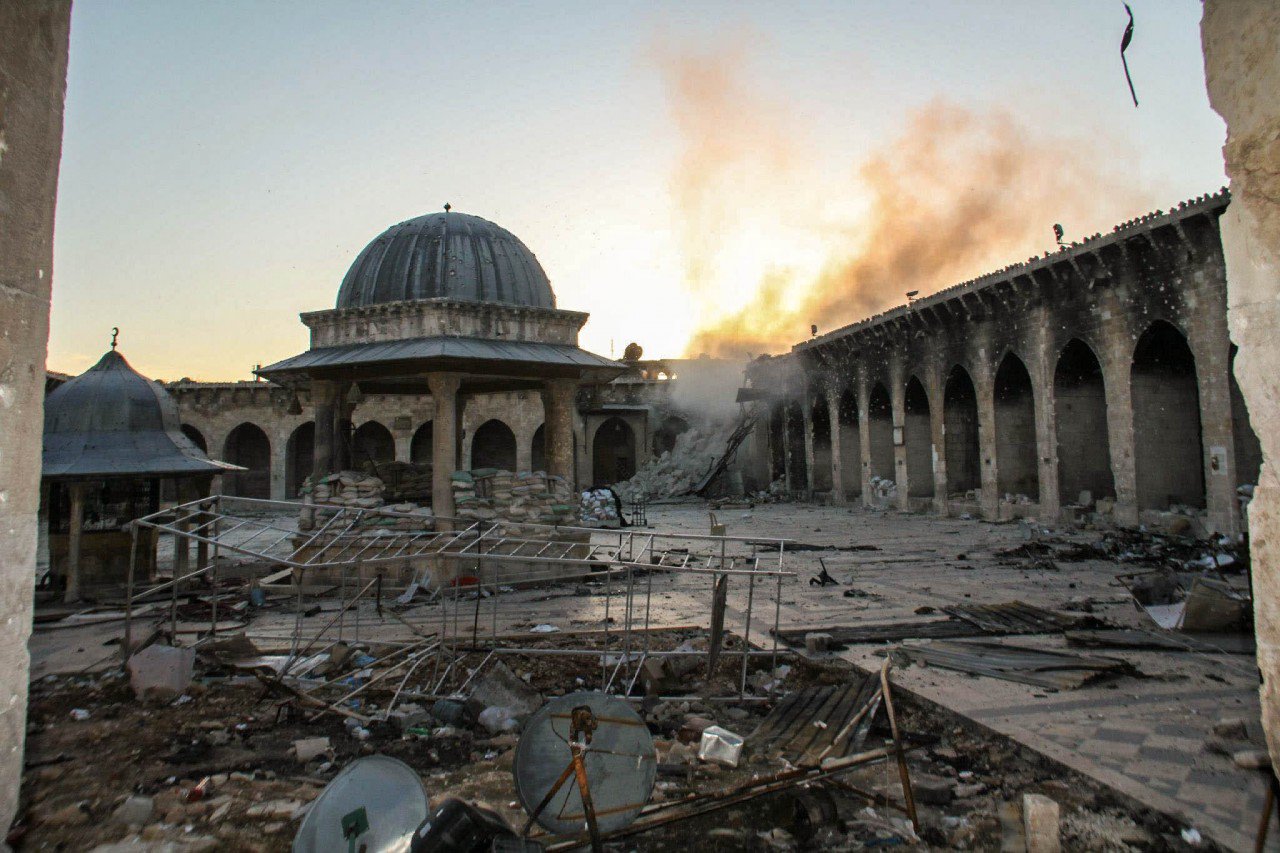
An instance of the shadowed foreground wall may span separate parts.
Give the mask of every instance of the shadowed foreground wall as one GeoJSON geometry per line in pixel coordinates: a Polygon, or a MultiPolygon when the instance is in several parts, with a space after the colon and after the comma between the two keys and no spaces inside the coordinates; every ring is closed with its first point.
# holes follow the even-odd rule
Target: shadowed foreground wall
{"type": "Polygon", "coordinates": [[[71,0],[5,0],[0,3],[0,826],[7,830],[16,809],[23,759],[28,673],[27,641],[31,626],[36,537],[55,201],[61,146],[71,0]]]}
{"type": "Polygon", "coordinates": [[[1233,201],[1220,222],[1228,279],[1228,319],[1232,341],[1239,347],[1233,367],[1265,460],[1249,513],[1259,666],[1264,680],[1261,695],[1264,722],[1273,762],[1280,762],[1280,577],[1280,486],[1275,467],[1280,458],[1280,276],[1280,98],[1280,5],[1262,0],[1208,0],[1201,27],[1207,87],[1212,107],[1227,121],[1228,133],[1223,152],[1233,201]]]}

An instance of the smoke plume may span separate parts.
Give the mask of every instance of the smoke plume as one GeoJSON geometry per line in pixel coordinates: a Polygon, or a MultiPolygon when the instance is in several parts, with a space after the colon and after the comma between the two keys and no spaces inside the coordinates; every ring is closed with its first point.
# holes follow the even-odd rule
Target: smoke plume
{"type": "Polygon", "coordinates": [[[898,136],[850,165],[844,174],[806,175],[803,122],[759,97],[745,79],[746,42],[704,54],[663,52],[657,58],[683,147],[672,184],[683,241],[686,285],[706,320],[693,335],[686,353],[728,357],[782,351],[808,337],[811,323],[825,333],[905,302],[905,293],[917,289],[922,296],[1053,247],[1052,224],[1067,223],[1069,237],[1092,233],[1152,206],[1150,198],[1104,164],[1122,162],[1112,146],[1104,156],[1095,144],[1031,130],[1006,111],[972,109],[936,100],[908,117],[898,136]],[[712,280],[748,211],[762,206],[791,232],[768,262],[736,285],[748,292],[727,312],[712,280]],[[788,243],[800,239],[820,244],[820,261],[809,271],[798,270],[787,260],[788,243]],[[841,196],[861,199],[861,214],[833,223],[820,212],[821,199],[841,196]]]}

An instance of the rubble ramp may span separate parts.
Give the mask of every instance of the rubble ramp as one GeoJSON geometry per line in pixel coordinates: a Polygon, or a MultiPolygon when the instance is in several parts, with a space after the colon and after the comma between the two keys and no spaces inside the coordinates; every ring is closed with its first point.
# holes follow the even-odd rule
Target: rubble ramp
{"type": "Polygon", "coordinates": [[[705,497],[707,492],[713,484],[724,472],[740,447],[747,437],[753,430],[756,424],[757,417],[752,414],[745,414],[727,441],[724,453],[719,456],[701,480],[686,494],[705,497]]]}

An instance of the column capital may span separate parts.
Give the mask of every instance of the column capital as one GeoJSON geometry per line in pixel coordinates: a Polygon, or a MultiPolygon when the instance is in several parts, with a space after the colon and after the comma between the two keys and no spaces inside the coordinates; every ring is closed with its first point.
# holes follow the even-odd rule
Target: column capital
{"type": "Polygon", "coordinates": [[[329,380],[311,380],[310,385],[310,404],[315,405],[332,405],[337,402],[339,384],[329,380]]]}
{"type": "Polygon", "coordinates": [[[462,374],[450,373],[429,373],[426,377],[432,396],[443,395],[452,396],[457,394],[461,384],[462,374]]]}
{"type": "Polygon", "coordinates": [[[542,391],[543,395],[551,395],[560,401],[575,395],[582,382],[577,378],[553,378],[544,380],[542,391]]]}

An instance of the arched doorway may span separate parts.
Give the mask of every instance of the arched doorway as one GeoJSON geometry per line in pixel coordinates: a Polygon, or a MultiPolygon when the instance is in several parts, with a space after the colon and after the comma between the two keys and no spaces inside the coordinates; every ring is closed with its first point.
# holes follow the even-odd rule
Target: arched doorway
{"type": "Polygon", "coordinates": [[[1065,504],[1076,504],[1082,491],[1088,491],[1094,500],[1101,497],[1114,497],[1115,491],[1110,457],[1104,379],[1099,361],[1091,348],[1079,339],[1072,339],[1064,348],[1058,360],[1054,377],[1054,409],[1060,500],[1065,504]]]}
{"type": "Polygon", "coordinates": [[[935,492],[932,458],[933,454],[930,408],[926,390],[918,378],[913,376],[906,385],[904,400],[904,436],[908,493],[910,497],[932,497],[935,492]]]}
{"type": "Polygon", "coordinates": [[[689,423],[683,418],[673,415],[667,415],[661,422],[653,437],[653,452],[657,456],[674,449],[678,437],[689,429],[689,423]]]}
{"type": "Polygon", "coordinates": [[[1039,489],[1034,394],[1030,375],[1023,361],[1012,352],[1005,355],[996,372],[994,387],[995,435],[998,490],[1000,494],[1024,495],[1038,501],[1039,489]]]}
{"type": "Polygon", "coordinates": [[[808,481],[805,447],[805,426],[802,408],[800,402],[794,401],[785,406],[788,463],[791,476],[788,486],[791,491],[800,491],[806,489],[808,481]]]}
{"type": "Polygon", "coordinates": [[[829,491],[833,488],[831,472],[832,435],[827,400],[824,394],[818,394],[813,401],[810,415],[813,430],[814,470],[812,480],[814,491],[829,491]]]}
{"type": "Polygon", "coordinates": [[[891,400],[887,390],[881,383],[876,383],[870,394],[868,413],[868,424],[870,443],[870,477],[892,480],[896,479],[894,460],[894,444],[891,400]]]}
{"type": "Polygon", "coordinates": [[[203,452],[208,453],[208,446],[207,441],[202,433],[194,427],[188,424],[181,424],[181,431],[188,438],[203,452]]]}
{"type": "Polygon", "coordinates": [[[492,419],[483,423],[476,431],[472,440],[471,451],[471,466],[473,470],[488,468],[511,471],[516,469],[516,440],[513,432],[502,420],[492,419]]]}
{"type": "Polygon", "coordinates": [[[955,495],[981,488],[981,468],[977,400],[975,387],[967,371],[957,364],[949,375],[944,392],[944,432],[948,495],[955,495]]]}
{"type": "Polygon", "coordinates": [[[634,429],[625,421],[615,416],[607,419],[596,430],[593,441],[592,452],[592,460],[593,484],[601,486],[609,485],[629,479],[635,474],[636,455],[634,429]]]}
{"type": "Polygon", "coordinates": [[[418,465],[431,465],[433,460],[433,425],[431,421],[427,421],[416,430],[411,439],[410,450],[410,461],[418,465]]]}
{"type": "Polygon", "coordinates": [[[226,439],[223,456],[224,460],[248,470],[224,475],[224,493],[229,495],[265,499],[270,498],[270,470],[271,452],[269,439],[264,431],[256,425],[246,422],[233,429],[226,439]]]}
{"type": "Polygon", "coordinates": [[[545,424],[539,426],[535,431],[532,438],[530,451],[531,467],[533,471],[546,471],[547,464],[546,459],[545,424]]]}
{"type": "Polygon", "coordinates": [[[395,457],[395,447],[393,435],[384,425],[376,421],[368,421],[354,431],[352,443],[353,453],[352,466],[361,470],[394,461],[395,457]]]}
{"type": "Polygon", "coordinates": [[[286,496],[292,498],[298,495],[303,483],[312,472],[314,465],[315,426],[313,421],[309,421],[296,428],[288,438],[286,446],[286,496]]]}
{"type": "Polygon", "coordinates": [[[1194,356],[1181,332],[1165,321],[1156,321],[1140,337],[1135,348],[1131,369],[1131,385],[1138,508],[1164,510],[1175,504],[1203,508],[1206,504],[1198,389],[1194,356]]]}
{"type": "Polygon", "coordinates": [[[779,404],[775,404],[770,407],[769,414],[770,483],[775,482],[785,477],[786,466],[785,415],[785,408],[779,404]]]}

